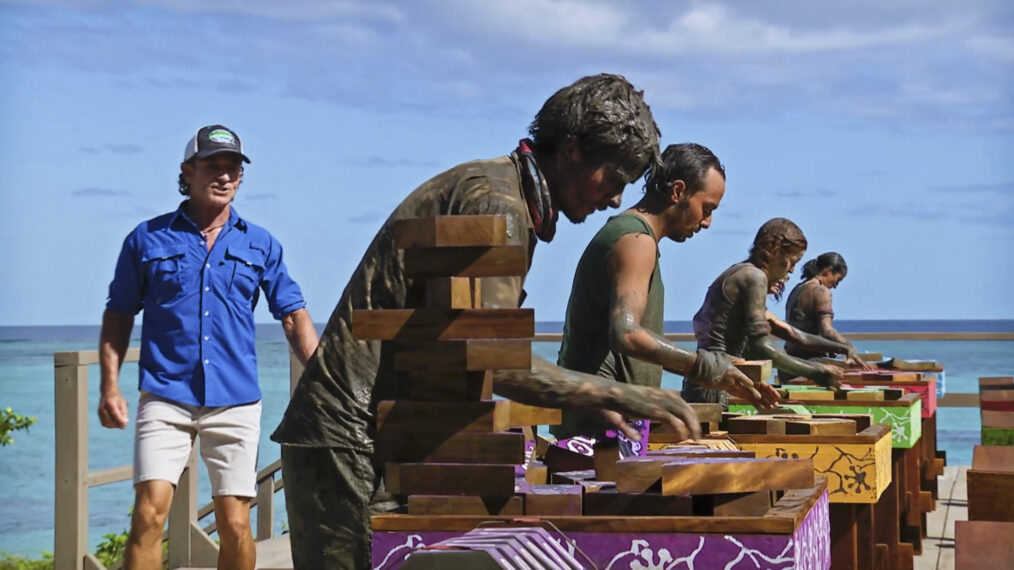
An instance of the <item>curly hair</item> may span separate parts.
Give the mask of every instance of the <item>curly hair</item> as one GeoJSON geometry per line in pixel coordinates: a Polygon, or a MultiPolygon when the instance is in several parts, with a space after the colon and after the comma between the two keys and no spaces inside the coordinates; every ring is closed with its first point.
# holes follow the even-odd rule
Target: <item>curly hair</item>
{"type": "Polygon", "coordinates": [[[807,248],[807,241],[801,229],[793,222],[785,218],[773,218],[762,225],[755,238],[749,254],[751,260],[756,260],[761,267],[765,267],[777,253],[783,253],[791,255],[796,254],[801,255],[807,248]]]}
{"type": "Polygon", "coordinates": [[[694,143],[682,143],[667,146],[663,152],[660,159],[645,175],[645,191],[663,195],[668,193],[677,180],[683,180],[687,187],[688,195],[694,194],[704,188],[704,180],[710,168],[714,168],[725,178],[725,168],[711,150],[702,145],[694,143]]]}
{"type": "Polygon", "coordinates": [[[575,138],[585,159],[593,163],[611,165],[627,180],[631,182],[639,178],[658,160],[660,131],[647,104],[643,101],[643,92],[636,90],[623,76],[608,74],[583,77],[570,85],[559,90],[548,99],[536,115],[528,130],[537,151],[550,154],[558,152],[569,137],[575,138]]]}

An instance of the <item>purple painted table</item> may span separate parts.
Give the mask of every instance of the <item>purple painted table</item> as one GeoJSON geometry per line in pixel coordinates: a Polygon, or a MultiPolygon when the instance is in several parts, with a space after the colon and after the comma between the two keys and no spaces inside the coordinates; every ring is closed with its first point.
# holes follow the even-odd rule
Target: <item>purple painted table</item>
{"type": "MultiPolygon", "coordinates": [[[[812,489],[789,491],[762,517],[546,517],[542,519],[558,527],[574,544],[561,539],[561,545],[581,561],[583,552],[601,569],[656,568],[757,568],[815,570],[827,570],[830,566],[830,531],[828,498],[825,479],[819,478],[812,489]]],[[[481,524],[488,525],[490,521],[513,526],[539,526],[541,519],[500,517],[381,515],[372,518],[373,534],[372,560],[374,569],[398,568],[412,551],[446,539],[460,536],[481,524]]],[[[545,525],[552,535],[554,529],[545,525]]]]}

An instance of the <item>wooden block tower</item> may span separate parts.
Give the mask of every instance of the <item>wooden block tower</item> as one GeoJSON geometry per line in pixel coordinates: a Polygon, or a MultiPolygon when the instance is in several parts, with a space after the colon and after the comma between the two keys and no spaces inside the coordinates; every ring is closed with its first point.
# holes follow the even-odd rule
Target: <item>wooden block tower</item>
{"type": "MultiPolygon", "coordinates": [[[[387,458],[386,482],[389,492],[407,497],[409,515],[445,514],[510,515],[523,514],[523,502],[515,494],[515,467],[524,462],[525,437],[508,429],[526,420],[519,416],[512,419],[511,401],[492,399],[492,369],[529,369],[531,365],[531,339],[535,333],[533,309],[483,309],[480,277],[525,276],[528,258],[523,246],[507,244],[506,219],[501,216],[445,216],[402,220],[394,227],[396,246],[404,251],[405,274],[408,278],[425,279],[425,308],[353,311],[352,332],[357,338],[390,341],[395,346],[394,367],[399,376],[403,399],[379,402],[377,413],[378,446],[387,458]]],[[[532,412],[530,407],[515,406],[515,412],[532,412]]]]}

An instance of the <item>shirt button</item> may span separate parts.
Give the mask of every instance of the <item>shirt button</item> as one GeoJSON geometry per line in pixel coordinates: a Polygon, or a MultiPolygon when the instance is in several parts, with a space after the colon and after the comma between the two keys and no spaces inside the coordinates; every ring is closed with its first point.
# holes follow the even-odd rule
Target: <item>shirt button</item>
{"type": "Polygon", "coordinates": [[[205,359],[204,362],[204,364],[209,364],[210,361],[207,359],[205,359]]]}
{"type": "Polygon", "coordinates": [[[209,339],[209,336],[205,336],[202,338],[206,341],[210,340],[209,339]]]}
{"type": "Polygon", "coordinates": [[[207,287],[207,286],[203,289],[207,292],[208,291],[210,291],[210,287],[207,287]]]}
{"type": "Polygon", "coordinates": [[[199,244],[199,245],[203,245],[201,246],[205,245],[205,242],[204,241],[200,241],[199,244]]]}
{"type": "Polygon", "coordinates": [[[209,311],[205,311],[204,314],[204,316],[209,316],[210,312],[209,311]]]}
{"type": "Polygon", "coordinates": [[[206,268],[210,268],[211,267],[210,264],[206,264],[206,268]]]}

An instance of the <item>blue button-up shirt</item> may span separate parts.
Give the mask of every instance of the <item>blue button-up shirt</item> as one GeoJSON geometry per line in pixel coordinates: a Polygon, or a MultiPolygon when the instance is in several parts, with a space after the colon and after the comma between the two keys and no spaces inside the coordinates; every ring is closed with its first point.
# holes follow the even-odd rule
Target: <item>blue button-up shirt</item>
{"type": "Polygon", "coordinates": [[[141,223],[125,239],[110,288],[107,309],[117,313],[135,315],[143,309],[139,389],[184,404],[212,407],[250,403],[261,399],[256,367],[254,310],[262,289],[275,319],[306,306],[300,288],[287,273],[280,244],[265,229],[245,221],[233,210],[209,252],[197,226],[184,212],[182,203],[178,210],[141,223]]]}

